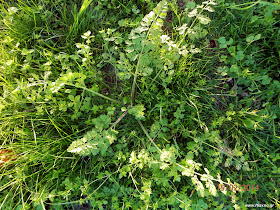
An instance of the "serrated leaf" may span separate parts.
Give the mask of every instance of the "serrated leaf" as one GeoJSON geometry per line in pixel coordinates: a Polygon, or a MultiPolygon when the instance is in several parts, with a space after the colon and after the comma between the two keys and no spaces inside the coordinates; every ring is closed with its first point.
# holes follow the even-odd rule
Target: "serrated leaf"
{"type": "Polygon", "coordinates": [[[160,169],[164,170],[168,168],[169,168],[169,164],[165,163],[161,163],[160,165],[160,169]]]}
{"type": "Polygon", "coordinates": [[[211,22],[210,18],[200,15],[197,17],[199,19],[200,23],[205,25],[211,22]]]}
{"type": "MultiPolygon", "coordinates": [[[[72,142],[70,146],[68,147],[67,151],[73,153],[85,156],[92,154],[93,155],[97,155],[101,150],[102,155],[105,155],[108,148],[116,139],[115,135],[116,131],[112,130],[104,130],[95,127],[95,128],[89,131],[80,139],[72,142]]],[[[95,123],[100,122],[105,120],[109,120],[103,116],[98,117],[100,118],[95,118],[98,119],[95,123]]]]}
{"type": "Polygon", "coordinates": [[[148,14],[144,17],[141,23],[141,25],[145,27],[148,27],[153,23],[151,22],[156,21],[156,17],[164,18],[166,14],[167,10],[167,2],[165,0],[160,2],[159,2],[155,8],[148,14]]]}
{"type": "MultiPolygon", "coordinates": [[[[140,26],[138,27],[137,28],[133,30],[133,32],[141,34],[143,32],[149,30],[147,29],[149,28],[140,26]]],[[[131,39],[134,39],[140,37],[138,36],[135,37],[131,39]]]]}
{"type": "Polygon", "coordinates": [[[175,157],[174,153],[171,151],[170,151],[164,149],[161,154],[160,156],[160,160],[163,162],[170,162],[174,161],[175,157]]]}
{"type": "Polygon", "coordinates": [[[208,179],[208,178],[207,174],[203,174],[200,179],[202,180],[200,181],[207,181],[208,179]]]}
{"type": "Polygon", "coordinates": [[[215,11],[212,7],[208,6],[207,6],[203,9],[209,11],[210,12],[214,12],[215,11]]]}
{"type": "Polygon", "coordinates": [[[142,120],[145,119],[144,112],[145,109],[143,105],[137,104],[139,105],[136,105],[131,109],[128,110],[128,113],[134,115],[136,119],[142,120]]]}
{"type": "Polygon", "coordinates": [[[201,197],[204,197],[205,195],[205,189],[203,185],[198,179],[196,175],[191,178],[191,179],[194,185],[196,185],[196,189],[201,197]]]}
{"type": "Polygon", "coordinates": [[[213,182],[210,180],[208,183],[208,189],[211,194],[211,195],[216,196],[217,196],[217,190],[213,182]]]}
{"type": "Polygon", "coordinates": [[[148,42],[147,42],[143,50],[143,53],[146,53],[151,50],[152,51],[156,50],[155,49],[155,48],[154,44],[150,41],[148,42]]]}
{"type": "Polygon", "coordinates": [[[193,9],[192,11],[188,13],[188,17],[195,17],[196,16],[198,11],[196,10],[198,9],[193,9]]]}
{"type": "Polygon", "coordinates": [[[182,172],[182,175],[187,176],[193,176],[194,174],[194,170],[186,168],[186,170],[185,168],[182,172]]]}
{"type": "Polygon", "coordinates": [[[111,122],[111,120],[109,116],[107,115],[100,115],[99,117],[92,120],[92,121],[95,125],[96,128],[101,130],[103,129],[107,129],[109,126],[111,122]]]}
{"type": "Polygon", "coordinates": [[[78,154],[84,156],[90,155],[92,152],[92,150],[96,149],[96,143],[95,145],[89,142],[85,139],[79,139],[81,140],[77,140],[71,143],[71,145],[69,146],[67,150],[68,152],[78,154]]]}

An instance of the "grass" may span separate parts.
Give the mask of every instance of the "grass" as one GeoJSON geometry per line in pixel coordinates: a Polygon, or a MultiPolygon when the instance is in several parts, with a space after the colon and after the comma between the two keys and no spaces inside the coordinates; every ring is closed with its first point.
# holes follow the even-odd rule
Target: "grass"
{"type": "Polygon", "coordinates": [[[280,60],[279,1],[216,1],[216,5],[199,1],[146,1],[142,0],[104,1],[31,1],[1,1],[0,64],[0,144],[0,209],[226,209],[247,209],[246,204],[269,204],[280,209],[279,188],[280,91],[279,74],[280,60]],[[226,186],[240,185],[244,192],[220,191],[219,184],[226,186]],[[243,188],[250,185],[250,191],[243,188]],[[202,10],[196,5],[204,5],[202,10]]]}

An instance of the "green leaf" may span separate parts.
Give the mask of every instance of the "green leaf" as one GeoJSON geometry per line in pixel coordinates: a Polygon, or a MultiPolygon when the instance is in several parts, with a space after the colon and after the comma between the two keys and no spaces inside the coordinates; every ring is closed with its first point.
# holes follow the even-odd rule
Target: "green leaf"
{"type": "Polygon", "coordinates": [[[193,9],[196,7],[196,3],[192,1],[188,1],[186,5],[185,4],[186,8],[193,9]]]}
{"type": "Polygon", "coordinates": [[[188,13],[188,17],[191,17],[189,18],[194,17],[196,16],[198,12],[196,8],[194,9],[190,12],[188,13]]]}
{"type": "Polygon", "coordinates": [[[237,55],[236,54],[236,47],[234,46],[232,46],[228,48],[228,52],[233,56],[237,55]]]}
{"type": "Polygon", "coordinates": [[[221,37],[218,39],[219,45],[219,47],[222,48],[226,48],[227,46],[226,40],[225,37],[221,37]]]}
{"type": "Polygon", "coordinates": [[[249,43],[259,40],[261,38],[261,34],[256,34],[258,35],[251,35],[246,38],[246,41],[249,43]]]}
{"type": "Polygon", "coordinates": [[[201,199],[199,199],[198,204],[199,208],[206,209],[208,209],[208,207],[207,203],[206,203],[201,199]]]}
{"type": "Polygon", "coordinates": [[[69,56],[71,57],[70,58],[74,60],[76,60],[80,58],[78,55],[74,54],[69,56]]]}
{"type": "Polygon", "coordinates": [[[110,118],[106,115],[101,115],[101,116],[93,120],[95,125],[96,125],[95,128],[87,132],[82,138],[72,142],[70,146],[68,147],[67,151],[73,153],[85,156],[92,154],[93,155],[97,155],[101,151],[101,155],[105,155],[108,148],[116,139],[115,135],[116,131],[109,129],[111,130],[103,130],[103,128],[107,128],[108,127],[110,122],[110,118]]]}
{"type": "Polygon", "coordinates": [[[227,66],[223,66],[222,68],[220,65],[220,68],[219,66],[217,70],[219,74],[220,73],[222,76],[226,76],[229,69],[227,66]]]}
{"type": "Polygon", "coordinates": [[[150,76],[152,74],[153,70],[152,68],[148,67],[146,68],[144,68],[142,72],[143,76],[150,76]]]}
{"type": "Polygon", "coordinates": [[[148,41],[145,46],[143,50],[143,53],[145,53],[151,50],[152,51],[156,50],[155,49],[155,48],[154,44],[150,41],[148,41]]]}
{"type": "Polygon", "coordinates": [[[201,15],[197,17],[199,19],[200,23],[205,25],[211,22],[211,19],[207,17],[201,15]]]}
{"type": "Polygon", "coordinates": [[[221,48],[226,48],[227,46],[227,44],[225,43],[223,43],[218,46],[221,48]]]}
{"type": "Polygon", "coordinates": [[[194,174],[194,170],[189,168],[190,169],[187,168],[182,171],[182,175],[192,177],[194,174]]]}
{"type": "Polygon", "coordinates": [[[174,154],[170,151],[168,151],[164,149],[161,154],[160,156],[160,160],[163,162],[171,162],[171,161],[174,156],[174,154]]]}
{"type": "Polygon", "coordinates": [[[248,41],[249,43],[254,41],[254,36],[251,35],[247,37],[246,39],[247,43],[248,41]]]}
{"type": "Polygon", "coordinates": [[[211,182],[213,181],[209,182],[209,191],[213,196],[217,196],[217,190],[213,182],[211,182]]]}
{"type": "Polygon", "coordinates": [[[220,37],[218,40],[219,43],[221,44],[226,43],[226,41],[225,37],[220,37]]]}
{"type": "Polygon", "coordinates": [[[145,109],[143,105],[137,104],[139,105],[136,105],[131,109],[128,110],[128,113],[133,115],[134,116],[136,117],[134,118],[141,120],[145,119],[144,112],[145,109]]]}
{"type": "Polygon", "coordinates": [[[194,185],[195,183],[196,187],[196,191],[197,190],[199,195],[202,197],[206,196],[205,195],[205,189],[203,185],[198,179],[196,175],[195,176],[191,178],[191,179],[194,185]]]}
{"type": "Polygon", "coordinates": [[[69,95],[68,98],[72,101],[74,101],[74,96],[73,95],[69,95]]]}
{"type": "Polygon", "coordinates": [[[257,34],[254,38],[254,41],[256,41],[260,39],[261,39],[261,34],[257,34]]]}
{"type": "Polygon", "coordinates": [[[231,45],[233,43],[233,39],[231,37],[228,42],[227,40],[226,42],[226,38],[224,37],[220,37],[218,40],[220,48],[225,48],[228,46],[226,45],[231,45]]]}
{"type": "Polygon", "coordinates": [[[268,77],[270,76],[264,75],[266,76],[262,76],[262,83],[263,85],[267,85],[271,82],[272,78],[268,77]]]}
{"type": "Polygon", "coordinates": [[[75,153],[84,156],[90,155],[93,151],[97,150],[96,144],[92,144],[92,143],[87,141],[87,140],[83,138],[84,139],[77,140],[71,143],[72,144],[68,147],[67,151],[71,153],[75,153]]]}
{"type": "Polygon", "coordinates": [[[99,117],[92,120],[92,121],[95,125],[96,128],[100,130],[108,128],[111,122],[111,120],[109,116],[107,115],[100,115],[99,117]]]}
{"type": "Polygon", "coordinates": [[[255,16],[252,16],[250,23],[253,23],[257,21],[258,19],[259,21],[259,17],[257,15],[253,15],[255,16]]]}
{"type": "Polygon", "coordinates": [[[132,10],[132,12],[135,14],[137,14],[141,11],[138,9],[137,8],[134,4],[132,10]]]}
{"type": "Polygon", "coordinates": [[[233,39],[231,38],[230,37],[229,41],[226,42],[227,45],[231,45],[233,43],[233,39]]]}
{"type": "Polygon", "coordinates": [[[235,58],[237,59],[235,60],[243,60],[244,58],[244,56],[243,51],[238,51],[235,58]]]}
{"type": "Polygon", "coordinates": [[[242,120],[245,126],[249,128],[254,128],[255,123],[256,122],[250,119],[251,118],[247,118],[242,120]]]}
{"type": "Polygon", "coordinates": [[[164,0],[160,2],[159,2],[155,8],[149,14],[145,15],[145,16],[142,21],[141,25],[145,27],[149,27],[152,23],[157,21],[156,18],[158,17],[163,19],[164,18],[165,18],[168,8],[167,6],[167,2],[164,0]]]}
{"type": "Polygon", "coordinates": [[[238,66],[236,65],[232,65],[230,69],[230,72],[238,73],[238,66]]]}

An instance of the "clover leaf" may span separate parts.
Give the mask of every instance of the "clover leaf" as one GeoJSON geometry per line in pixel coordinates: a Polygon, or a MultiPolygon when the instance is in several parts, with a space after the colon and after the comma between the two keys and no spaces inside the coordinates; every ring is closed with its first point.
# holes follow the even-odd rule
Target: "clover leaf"
{"type": "Polygon", "coordinates": [[[225,37],[221,37],[218,39],[219,45],[220,43],[220,48],[226,48],[227,46],[232,44],[233,43],[233,39],[231,37],[228,42],[227,40],[226,42],[226,38],[225,37]]]}

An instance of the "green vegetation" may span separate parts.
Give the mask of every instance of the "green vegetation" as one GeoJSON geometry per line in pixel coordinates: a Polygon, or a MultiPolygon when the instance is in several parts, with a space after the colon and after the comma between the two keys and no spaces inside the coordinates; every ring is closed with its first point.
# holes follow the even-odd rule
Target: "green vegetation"
{"type": "Polygon", "coordinates": [[[1,1],[0,65],[0,209],[199,209],[246,209],[246,204],[268,204],[280,209],[280,36],[280,0],[262,1],[247,1],[213,0],[205,1],[169,0],[86,0],[82,1],[50,0],[11,0],[1,1]]]}

